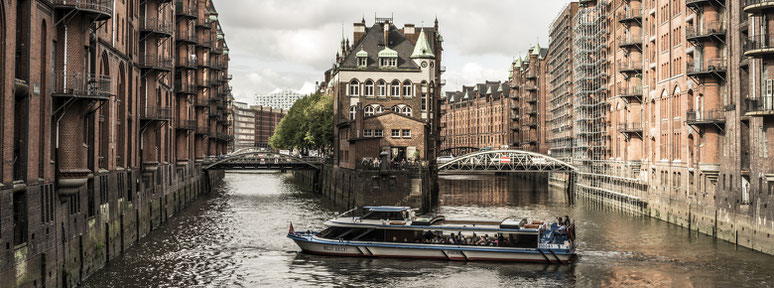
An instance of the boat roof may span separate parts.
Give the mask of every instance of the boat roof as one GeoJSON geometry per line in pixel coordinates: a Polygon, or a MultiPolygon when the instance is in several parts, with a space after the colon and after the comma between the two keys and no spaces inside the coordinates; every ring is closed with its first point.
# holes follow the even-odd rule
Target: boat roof
{"type": "Polygon", "coordinates": [[[406,211],[411,209],[411,207],[405,206],[364,206],[363,208],[370,210],[368,211],[377,212],[399,212],[406,211]]]}

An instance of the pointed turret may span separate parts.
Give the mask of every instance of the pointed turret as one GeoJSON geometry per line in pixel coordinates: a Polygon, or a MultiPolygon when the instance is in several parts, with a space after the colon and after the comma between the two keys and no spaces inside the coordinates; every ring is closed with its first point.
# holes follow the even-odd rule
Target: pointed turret
{"type": "Polygon", "coordinates": [[[424,28],[420,29],[420,33],[412,54],[411,57],[412,59],[423,58],[431,59],[435,59],[435,56],[431,48],[426,36],[424,32],[424,28]]]}
{"type": "Polygon", "coordinates": [[[539,44],[540,43],[536,44],[534,48],[533,47],[532,55],[534,55],[539,56],[541,51],[541,48],[539,44]]]}

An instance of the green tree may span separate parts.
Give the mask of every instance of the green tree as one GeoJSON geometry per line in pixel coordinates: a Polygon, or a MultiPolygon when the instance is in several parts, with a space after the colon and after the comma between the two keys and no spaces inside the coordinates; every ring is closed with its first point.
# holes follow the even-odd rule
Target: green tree
{"type": "Polygon", "coordinates": [[[298,149],[305,152],[310,149],[325,150],[333,145],[333,99],[331,95],[323,95],[319,93],[315,93],[304,97],[296,101],[289,110],[287,115],[282,119],[275,130],[274,134],[270,139],[270,145],[276,149],[298,149]]]}

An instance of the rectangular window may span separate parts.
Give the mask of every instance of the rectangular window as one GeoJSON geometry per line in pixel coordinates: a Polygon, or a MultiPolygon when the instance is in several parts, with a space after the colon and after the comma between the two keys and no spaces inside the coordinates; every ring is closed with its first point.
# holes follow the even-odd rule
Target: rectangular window
{"type": "Polygon", "coordinates": [[[13,193],[13,217],[14,245],[22,244],[27,242],[27,207],[26,196],[24,191],[22,191],[13,193]]]}
{"type": "Polygon", "coordinates": [[[378,129],[374,130],[374,137],[383,137],[383,130],[381,129],[378,129]]]}
{"type": "Polygon", "coordinates": [[[391,137],[394,138],[399,138],[401,134],[400,133],[400,129],[392,129],[391,132],[391,137]]]}
{"type": "Polygon", "coordinates": [[[95,193],[94,188],[94,183],[92,179],[89,179],[87,183],[88,201],[88,207],[87,213],[88,211],[88,217],[94,217],[96,213],[95,193]]]}
{"type": "Polygon", "coordinates": [[[421,100],[421,111],[423,111],[423,112],[427,111],[427,95],[426,93],[422,93],[421,100]]]}
{"type": "Polygon", "coordinates": [[[402,137],[405,138],[410,138],[411,136],[411,130],[409,129],[404,129],[400,130],[402,131],[402,137]]]}
{"type": "Polygon", "coordinates": [[[373,130],[371,129],[365,129],[363,132],[364,137],[373,137],[373,130]]]}

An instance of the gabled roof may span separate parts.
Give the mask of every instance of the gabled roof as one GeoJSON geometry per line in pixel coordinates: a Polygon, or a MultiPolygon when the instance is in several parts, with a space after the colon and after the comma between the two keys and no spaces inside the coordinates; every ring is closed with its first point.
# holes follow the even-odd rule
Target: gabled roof
{"type": "MultiPolygon", "coordinates": [[[[366,29],[365,35],[352,46],[351,51],[364,51],[368,54],[369,60],[365,70],[381,70],[378,59],[380,52],[385,51],[381,55],[388,53],[394,53],[398,58],[397,65],[397,69],[419,70],[419,66],[410,58],[415,47],[398,28],[391,24],[377,23],[366,29]],[[389,25],[388,39],[388,43],[384,44],[384,32],[383,25],[389,25]]],[[[340,66],[343,69],[357,69],[357,53],[349,53],[341,56],[345,57],[340,66]]],[[[436,35],[433,27],[427,27],[420,30],[425,33],[426,39],[435,39],[436,35]]],[[[432,43],[427,42],[432,52],[432,43]]]]}
{"type": "Polygon", "coordinates": [[[420,33],[417,41],[411,56],[411,58],[421,58],[434,59],[435,55],[433,53],[429,43],[425,35],[423,28],[420,28],[420,33]]]}
{"type": "Polygon", "coordinates": [[[538,55],[539,57],[541,49],[541,48],[538,42],[532,50],[534,51],[532,51],[532,55],[538,55]]]}
{"type": "Polygon", "coordinates": [[[398,56],[398,52],[389,48],[390,47],[385,47],[385,48],[380,51],[379,50],[378,57],[381,58],[397,58],[398,56]]]}

